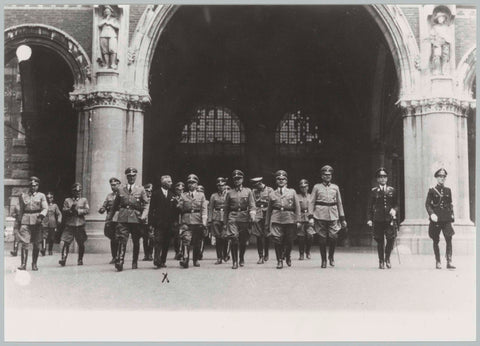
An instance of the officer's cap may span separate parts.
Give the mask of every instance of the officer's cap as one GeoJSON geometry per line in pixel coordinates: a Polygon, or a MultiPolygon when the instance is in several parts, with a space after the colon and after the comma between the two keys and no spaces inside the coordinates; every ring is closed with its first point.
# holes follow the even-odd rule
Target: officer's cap
{"type": "Polygon", "coordinates": [[[48,191],[44,194],[48,197],[48,196],[52,196],[53,198],[54,194],[54,193],[50,191],[48,191]]]}
{"type": "Polygon", "coordinates": [[[301,179],[299,183],[299,187],[308,187],[309,185],[309,183],[307,179],[301,179]]]}
{"type": "Polygon", "coordinates": [[[443,168],[441,168],[435,172],[434,176],[435,178],[441,175],[446,176],[447,176],[447,171],[443,168]]]}
{"type": "Polygon", "coordinates": [[[31,176],[29,179],[30,181],[30,185],[39,185],[40,181],[40,179],[39,178],[35,176],[31,176]]]}
{"type": "Polygon", "coordinates": [[[144,185],[144,189],[152,189],[153,188],[153,184],[152,183],[148,183],[144,185]]]}
{"type": "Polygon", "coordinates": [[[205,191],[205,189],[203,185],[198,185],[196,190],[199,192],[200,192],[204,193],[205,191]]]}
{"type": "Polygon", "coordinates": [[[232,173],[232,178],[242,177],[242,178],[244,177],[244,173],[240,170],[234,170],[232,173]]]}
{"type": "Polygon", "coordinates": [[[188,175],[187,179],[187,183],[192,182],[198,183],[199,181],[198,175],[197,177],[195,174],[191,174],[189,175],[188,175]]]}
{"type": "Polygon", "coordinates": [[[75,182],[72,186],[72,188],[71,186],[72,191],[81,191],[82,189],[81,184],[77,182],[75,182]]]}
{"type": "Polygon", "coordinates": [[[263,177],[254,177],[256,178],[251,178],[250,180],[253,185],[255,185],[263,181],[263,177]]]}
{"type": "Polygon", "coordinates": [[[216,184],[217,186],[221,186],[226,185],[227,179],[223,177],[218,177],[216,181],[217,181],[216,184]]]}
{"type": "Polygon", "coordinates": [[[386,169],[382,167],[376,170],[376,176],[377,178],[381,176],[388,176],[388,173],[386,169]]]}
{"type": "Polygon", "coordinates": [[[184,188],[185,184],[182,182],[178,182],[175,184],[175,188],[179,188],[180,187],[184,188]]]}
{"type": "Polygon", "coordinates": [[[326,165],[322,167],[320,171],[322,175],[323,174],[327,173],[332,174],[333,172],[333,168],[331,167],[332,166],[326,165]]]}
{"type": "Polygon", "coordinates": [[[279,171],[275,172],[275,178],[284,177],[284,178],[288,178],[287,172],[283,170],[277,170],[279,171]]]}
{"type": "Polygon", "coordinates": [[[130,175],[136,175],[138,172],[136,168],[130,167],[125,170],[125,175],[129,176],[130,175]]]}
{"type": "Polygon", "coordinates": [[[109,180],[109,182],[110,184],[114,182],[119,183],[120,183],[120,180],[119,179],[115,177],[111,177],[109,180]]]}

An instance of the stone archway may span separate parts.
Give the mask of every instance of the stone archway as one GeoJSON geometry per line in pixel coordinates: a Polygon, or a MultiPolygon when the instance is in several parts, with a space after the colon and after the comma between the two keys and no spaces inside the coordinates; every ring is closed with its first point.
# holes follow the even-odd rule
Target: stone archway
{"type": "Polygon", "coordinates": [[[476,98],[473,94],[473,85],[476,78],[476,46],[474,46],[469,49],[467,53],[463,56],[458,65],[457,71],[456,82],[457,94],[460,99],[464,99],[468,100],[476,98]]]}
{"type": "Polygon", "coordinates": [[[91,69],[91,65],[90,60],[86,52],[76,40],[68,34],[59,29],[51,26],[40,24],[24,24],[12,27],[6,29],[4,34],[5,44],[5,62],[14,57],[16,48],[22,44],[34,46],[40,46],[48,48],[59,54],[66,62],[70,68],[74,77],[74,90],[82,90],[90,83],[91,77],[90,73],[91,69]]]}

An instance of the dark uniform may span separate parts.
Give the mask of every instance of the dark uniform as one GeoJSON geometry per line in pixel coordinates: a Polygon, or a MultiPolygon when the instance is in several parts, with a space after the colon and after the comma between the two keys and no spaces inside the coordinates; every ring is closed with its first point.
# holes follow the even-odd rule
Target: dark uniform
{"type": "Polygon", "coordinates": [[[81,187],[80,183],[74,183],[72,189],[73,197],[65,199],[63,207],[63,212],[65,219],[65,226],[61,236],[61,242],[63,242],[61,258],[58,263],[62,266],[65,266],[69,251],[70,244],[75,240],[78,246],[78,256],[77,265],[83,265],[83,257],[85,249],[84,243],[87,239],[87,235],[85,229],[85,217],[89,212],[89,205],[87,199],[80,197],[81,187]]]}
{"type": "Polygon", "coordinates": [[[253,191],[256,207],[256,216],[255,220],[252,224],[251,232],[256,237],[257,245],[257,249],[259,257],[257,264],[262,264],[266,261],[268,261],[269,253],[269,238],[267,237],[269,230],[265,225],[265,220],[268,204],[268,197],[273,190],[271,187],[269,187],[262,183],[263,177],[258,177],[256,178],[252,178],[251,181],[254,187],[253,191]]]}
{"type": "Polygon", "coordinates": [[[332,176],[333,168],[327,165],[321,168],[323,182],[315,185],[312,191],[311,207],[313,214],[315,232],[319,235],[319,241],[322,260],[322,268],[326,268],[326,258],[327,260],[326,247],[328,241],[329,249],[328,257],[331,266],[334,266],[334,253],[339,232],[342,227],[346,227],[345,216],[340,191],[338,186],[326,180],[324,175],[332,176]]]}
{"type": "Polygon", "coordinates": [[[209,204],[208,205],[208,224],[212,234],[215,238],[216,243],[215,243],[217,258],[216,264],[221,264],[223,260],[227,261],[228,251],[228,242],[225,238],[225,228],[224,219],[226,191],[226,179],[220,176],[217,180],[217,186],[219,191],[211,195],[209,204]]]}
{"type": "MultiPolygon", "coordinates": [[[[297,226],[300,220],[300,207],[295,190],[284,186],[278,188],[270,193],[268,197],[268,205],[265,220],[265,227],[270,230],[269,236],[273,238],[277,261],[277,269],[283,268],[283,255],[284,253],[287,265],[291,267],[291,250],[293,246],[293,242],[296,234],[297,226]]],[[[287,179],[287,172],[281,170],[275,173],[276,179],[287,179]]]]}
{"type": "Polygon", "coordinates": [[[43,193],[37,192],[40,179],[36,177],[30,177],[30,190],[26,193],[22,193],[19,200],[19,217],[21,225],[17,234],[19,243],[21,246],[21,266],[17,269],[22,270],[26,270],[26,264],[28,257],[28,252],[29,244],[33,242],[32,263],[32,270],[38,270],[37,263],[38,256],[40,251],[39,247],[42,241],[42,234],[41,224],[48,211],[48,206],[46,197],[43,193]]]}
{"type": "Polygon", "coordinates": [[[116,255],[118,250],[118,246],[115,238],[116,220],[117,219],[116,215],[111,216],[110,213],[118,191],[117,190],[121,182],[118,178],[112,176],[109,181],[113,191],[107,195],[105,200],[102,206],[99,210],[99,214],[107,213],[104,228],[104,234],[110,241],[111,254],[112,258],[109,264],[114,264],[116,255]]]}
{"type": "MultiPolygon", "coordinates": [[[[194,191],[183,192],[178,202],[178,207],[181,213],[181,223],[179,232],[183,248],[183,259],[180,263],[183,268],[188,268],[189,264],[190,252],[192,246],[193,248],[193,264],[197,267],[201,265],[198,262],[199,258],[201,242],[207,222],[208,213],[205,195],[202,192],[194,191]]],[[[197,184],[199,180],[197,176],[192,174],[187,177],[187,184],[197,184]]]]}
{"type": "MultiPolygon", "coordinates": [[[[433,242],[433,246],[436,262],[436,267],[441,270],[440,249],[439,251],[440,232],[443,232],[446,243],[446,249],[447,269],[456,269],[452,264],[452,238],[455,233],[452,224],[454,221],[454,215],[451,189],[440,183],[434,187],[429,189],[426,200],[425,206],[430,218],[429,231],[429,235],[433,242]],[[436,215],[437,219],[436,221],[432,220],[432,215],[436,215]]],[[[435,172],[435,177],[446,177],[447,174],[446,170],[442,168],[435,172]]]]}
{"type": "MultiPolygon", "coordinates": [[[[300,224],[297,230],[297,236],[299,248],[299,260],[304,260],[305,255],[307,259],[311,259],[310,251],[313,239],[315,232],[313,226],[309,222],[309,215],[312,215],[311,204],[311,194],[307,192],[306,194],[301,193],[297,194],[297,198],[299,202],[300,206],[300,224]]],[[[305,179],[302,179],[299,183],[300,189],[304,188],[308,191],[309,182],[305,179]]]]}
{"type": "Polygon", "coordinates": [[[398,211],[396,192],[394,188],[386,184],[386,180],[383,183],[379,180],[387,178],[387,171],[383,168],[376,170],[376,176],[379,181],[379,185],[375,187],[371,190],[367,208],[367,220],[372,221],[373,231],[373,236],[377,244],[377,250],[379,261],[379,268],[384,269],[386,263],[387,268],[391,268],[390,257],[394,244],[397,235],[396,218],[398,211]]]}
{"type": "MultiPolygon", "coordinates": [[[[173,225],[173,229],[174,247],[175,255],[174,259],[179,260],[183,259],[181,241],[179,233],[181,221],[181,215],[179,209],[175,209],[175,215],[173,225]]],[[[175,194],[174,199],[178,202],[179,199],[184,190],[185,184],[182,182],[177,182],[175,185],[175,194]]]]}
{"type": "MultiPolygon", "coordinates": [[[[153,261],[153,255],[152,257],[154,247],[153,242],[154,234],[151,232],[147,216],[146,224],[142,224],[142,235],[143,241],[144,257],[141,261],[153,261]]],[[[154,186],[150,183],[143,185],[149,202],[150,204],[151,200],[153,187],[154,186]]]]}
{"type": "Polygon", "coordinates": [[[137,173],[136,169],[131,167],[126,169],[127,180],[129,179],[133,180],[132,184],[128,182],[121,188],[120,188],[112,206],[109,217],[112,218],[118,211],[115,235],[118,247],[115,266],[118,271],[123,271],[123,266],[127,243],[131,233],[133,244],[132,269],[138,269],[139,242],[142,232],[142,225],[145,224],[148,214],[149,201],[143,187],[134,184],[134,179],[137,173]]]}
{"type": "Polygon", "coordinates": [[[239,265],[244,267],[244,256],[246,249],[246,244],[250,236],[249,229],[249,223],[255,220],[256,214],[255,200],[251,189],[243,186],[243,179],[244,175],[242,171],[238,170],[234,170],[232,176],[236,184],[234,188],[228,191],[225,200],[225,217],[224,221],[226,225],[226,238],[231,243],[232,260],[233,264],[231,269],[237,269],[239,265]],[[239,248],[240,246],[240,263],[238,259],[239,248]]]}
{"type": "MultiPolygon", "coordinates": [[[[48,255],[53,255],[53,245],[55,241],[55,234],[62,221],[62,214],[57,204],[52,201],[48,201],[48,209],[47,216],[43,219],[42,224],[43,231],[44,235],[43,236],[45,241],[48,245],[48,255]]],[[[44,255],[46,253],[42,243],[42,254],[44,255]]],[[[47,201],[49,197],[50,198],[47,192],[47,201]]]]}

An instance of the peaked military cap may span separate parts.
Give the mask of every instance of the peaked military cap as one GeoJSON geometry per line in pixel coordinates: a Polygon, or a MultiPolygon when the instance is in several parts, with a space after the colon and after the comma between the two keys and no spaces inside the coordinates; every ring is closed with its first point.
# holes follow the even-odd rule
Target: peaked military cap
{"type": "Polygon", "coordinates": [[[434,177],[437,177],[441,175],[447,176],[447,171],[443,168],[441,168],[435,172],[434,177]]]}
{"type": "Polygon", "coordinates": [[[282,177],[283,177],[287,178],[288,176],[286,171],[282,170],[278,170],[275,174],[275,178],[282,177]]]}
{"type": "Polygon", "coordinates": [[[195,182],[198,183],[199,181],[198,175],[197,177],[195,174],[191,174],[189,175],[188,175],[187,179],[187,183],[191,182],[195,182]]]}
{"type": "Polygon", "coordinates": [[[301,179],[299,183],[299,187],[302,187],[309,186],[309,183],[307,179],[301,179]]]}
{"type": "Polygon", "coordinates": [[[221,186],[226,185],[227,179],[222,177],[218,177],[216,181],[217,181],[216,185],[219,186],[219,185],[221,186]]]}
{"type": "Polygon", "coordinates": [[[72,186],[71,188],[73,192],[75,190],[79,191],[82,190],[81,184],[77,182],[75,182],[72,186]]]}
{"type": "Polygon", "coordinates": [[[251,178],[250,180],[253,184],[257,184],[263,181],[263,177],[254,177],[256,178],[251,178]]]}
{"type": "Polygon", "coordinates": [[[381,175],[385,176],[388,176],[388,173],[386,169],[382,167],[376,170],[376,177],[383,176],[381,175]]]}
{"type": "Polygon", "coordinates": [[[39,178],[35,176],[32,176],[28,179],[30,180],[30,184],[34,185],[38,185],[40,183],[40,179],[39,178]]]}
{"type": "Polygon", "coordinates": [[[232,178],[242,177],[242,178],[244,177],[244,173],[240,170],[234,170],[232,173],[232,178]]]}
{"type": "Polygon", "coordinates": [[[148,183],[143,186],[145,190],[146,189],[153,189],[153,184],[152,183],[148,183]]]}
{"type": "Polygon", "coordinates": [[[110,185],[113,181],[114,182],[120,183],[120,180],[119,179],[115,177],[111,177],[109,180],[110,185]]]}
{"type": "Polygon", "coordinates": [[[326,165],[322,167],[320,171],[323,175],[323,173],[328,173],[332,174],[333,172],[333,168],[331,166],[327,165],[326,165]]]}
{"type": "Polygon", "coordinates": [[[175,188],[180,187],[180,186],[183,187],[186,185],[182,182],[178,182],[175,184],[175,188]]]}
{"type": "Polygon", "coordinates": [[[128,167],[125,171],[125,175],[129,176],[130,175],[136,175],[138,173],[137,169],[132,167],[128,167]]]}
{"type": "Polygon", "coordinates": [[[205,191],[205,189],[203,185],[198,185],[197,187],[197,191],[200,192],[204,193],[205,191]]]}

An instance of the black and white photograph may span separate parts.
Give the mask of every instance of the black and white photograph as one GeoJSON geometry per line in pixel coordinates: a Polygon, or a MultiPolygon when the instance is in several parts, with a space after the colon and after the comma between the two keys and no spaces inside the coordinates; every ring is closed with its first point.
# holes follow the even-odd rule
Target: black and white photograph
{"type": "Polygon", "coordinates": [[[4,40],[3,159],[4,291],[4,341],[11,342],[233,342],[315,342],[476,341],[476,79],[477,9],[475,3],[371,3],[354,4],[314,3],[137,3],[42,3],[3,5],[4,40]]]}

